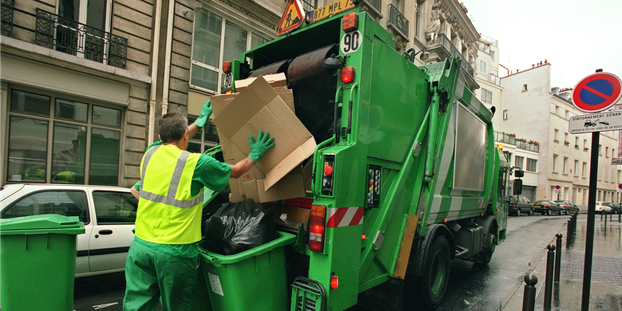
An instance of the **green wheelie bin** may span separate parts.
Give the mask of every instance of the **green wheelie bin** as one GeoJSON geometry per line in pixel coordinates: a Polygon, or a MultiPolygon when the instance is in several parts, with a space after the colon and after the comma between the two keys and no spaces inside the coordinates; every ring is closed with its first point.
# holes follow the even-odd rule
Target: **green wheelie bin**
{"type": "Polygon", "coordinates": [[[285,267],[285,246],[294,242],[296,235],[279,231],[279,238],[259,246],[234,255],[223,255],[212,252],[201,247],[199,249],[204,276],[213,311],[283,311],[288,310],[288,291],[285,267]]]}
{"type": "Polygon", "coordinates": [[[77,235],[85,232],[84,225],[77,217],[70,217],[51,214],[4,219],[0,220],[0,308],[4,311],[30,311],[50,310],[69,311],[73,310],[73,298],[75,267],[77,251],[76,245],[77,235]]]}

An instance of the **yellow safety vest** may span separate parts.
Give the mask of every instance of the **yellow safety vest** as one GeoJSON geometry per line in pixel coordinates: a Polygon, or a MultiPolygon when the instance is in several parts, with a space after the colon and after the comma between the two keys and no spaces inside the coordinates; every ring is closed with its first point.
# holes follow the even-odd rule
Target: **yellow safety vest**
{"type": "Polygon", "coordinates": [[[188,244],[200,241],[201,237],[201,223],[203,196],[203,190],[196,196],[191,196],[191,182],[200,154],[195,154],[184,151],[173,145],[157,145],[148,150],[141,163],[141,184],[139,193],[140,197],[135,226],[135,233],[137,237],[149,242],[163,244],[188,244]]]}

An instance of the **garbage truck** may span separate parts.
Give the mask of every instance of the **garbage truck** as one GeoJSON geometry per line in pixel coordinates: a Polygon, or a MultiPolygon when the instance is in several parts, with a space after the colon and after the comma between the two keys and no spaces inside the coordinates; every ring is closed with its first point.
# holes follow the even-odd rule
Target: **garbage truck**
{"type": "Polygon", "coordinates": [[[315,138],[318,144],[308,162],[312,167],[311,188],[306,197],[276,202],[293,219],[300,219],[295,225],[283,229],[296,234],[295,243],[286,248],[287,278],[290,290],[290,310],[345,310],[357,305],[376,310],[400,310],[418,306],[433,308],[440,303],[447,289],[451,259],[461,259],[484,265],[490,261],[496,247],[506,236],[508,205],[504,198],[511,169],[501,150],[495,144],[492,118],[494,113],[480,102],[466,85],[459,57],[419,66],[414,64],[414,51],[398,52],[390,33],[357,4],[343,0],[308,13],[293,7],[286,24],[279,26],[280,37],[243,53],[240,58],[227,61],[222,86],[236,92],[234,80],[284,72],[294,98],[295,114],[315,138]],[[297,29],[289,25],[299,22],[297,29]]]}

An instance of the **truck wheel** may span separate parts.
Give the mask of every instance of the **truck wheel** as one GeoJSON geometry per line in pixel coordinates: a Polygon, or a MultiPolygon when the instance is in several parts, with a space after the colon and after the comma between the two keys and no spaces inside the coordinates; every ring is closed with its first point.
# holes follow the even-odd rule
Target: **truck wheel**
{"type": "Polygon", "coordinates": [[[484,264],[484,265],[489,263],[496,248],[497,243],[496,238],[496,228],[493,222],[489,222],[487,226],[483,228],[487,233],[484,239],[483,244],[483,248],[481,252],[474,257],[474,262],[480,264],[484,264]]]}
{"type": "Polygon", "coordinates": [[[530,216],[532,216],[534,213],[533,209],[530,209],[529,213],[527,214],[530,216]]]}
{"type": "Polygon", "coordinates": [[[417,282],[418,292],[422,294],[427,308],[434,309],[441,302],[447,288],[450,270],[450,250],[449,243],[446,237],[441,235],[442,236],[437,237],[430,249],[426,258],[424,270],[424,274],[418,278],[417,282]]]}

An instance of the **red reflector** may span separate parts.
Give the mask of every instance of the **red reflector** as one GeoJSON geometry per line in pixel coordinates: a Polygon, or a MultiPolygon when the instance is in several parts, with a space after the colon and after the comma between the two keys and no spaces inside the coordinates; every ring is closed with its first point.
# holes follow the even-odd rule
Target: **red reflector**
{"type": "Polygon", "coordinates": [[[346,15],[345,15],[342,21],[342,29],[346,32],[350,32],[358,29],[358,15],[355,13],[351,13],[346,15]]]}
{"type": "Polygon", "coordinates": [[[223,71],[226,75],[227,74],[231,72],[231,62],[229,61],[227,61],[223,63],[223,71]]]}
{"type": "Polygon", "coordinates": [[[342,68],[340,74],[340,80],[344,83],[350,83],[354,81],[355,77],[355,68],[351,66],[346,66],[342,68]]]}
{"type": "Polygon", "coordinates": [[[332,289],[337,289],[339,285],[339,282],[338,277],[333,275],[332,277],[331,275],[330,285],[332,289]]]}
{"type": "Polygon", "coordinates": [[[312,205],[309,216],[309,249],[313,251],[319,252],[323,252],[324,240],[325,227],[326,207],[319,205],[312,205]]]}

